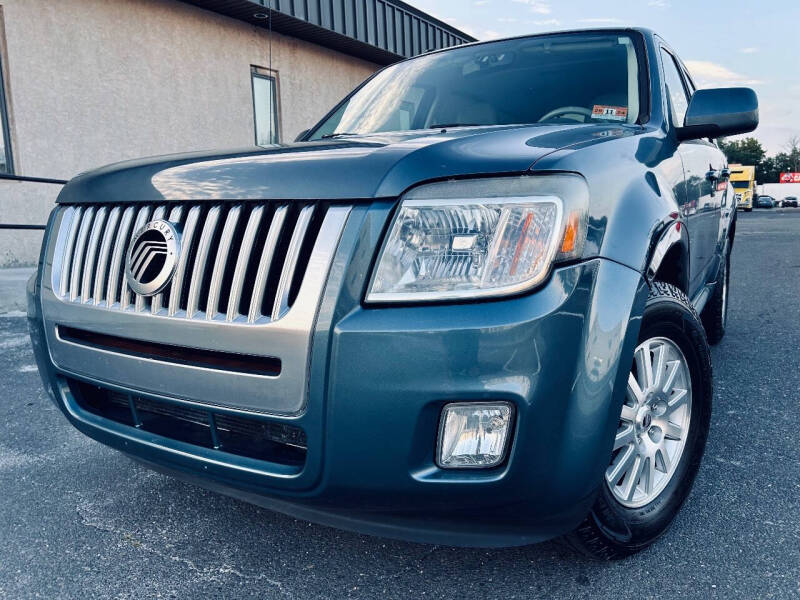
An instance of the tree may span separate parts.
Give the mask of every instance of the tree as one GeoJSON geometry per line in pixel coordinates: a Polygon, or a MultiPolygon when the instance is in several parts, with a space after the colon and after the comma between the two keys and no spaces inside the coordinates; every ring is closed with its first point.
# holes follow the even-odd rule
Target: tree
{"type": "Polygon", "coordinates": [[[777,183],[779,180],[780,172],[777,161],[775,157],[766,157],[760,164],[756,165],[756,181],[760,183],[777,183]]]}
{"type": "Polygon", "coordinates": [[[785,147],[787,151],[786,155],[788,159],[788,164],[790,167],[787,171],[797,172],[800,171],[800,136],[796,135],[792,135],[789,139],[785,147]]]}
{"type": "Polygon", "coordinates": [[[756,178],[759,183],[780,183],[780,174],[784,172],[791,172],[795,170],[795,164],[798,164],[798,157],[793,158],[790,153],[781,152],[772,157],[766,157],[756,169],[756,178]]]}
{"type": "Polygon", "coordinates": [[[748,137],[743,139],[730,141],[720,140],[720,146],[727,158],[729,163],[733,164],[752,165],[758,167],[766,156],[766,152],[758,140],[752,137],[748,137]]]}

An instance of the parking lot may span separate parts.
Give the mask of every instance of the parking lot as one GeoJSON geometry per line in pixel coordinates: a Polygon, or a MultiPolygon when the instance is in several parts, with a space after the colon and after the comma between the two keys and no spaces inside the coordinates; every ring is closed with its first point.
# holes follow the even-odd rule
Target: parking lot
{"type": "Polygon", "coordinates": [[[0,317],[0,598],[108,597],[417,598],[753,598],[800,597],[800,444],[800,368],[800,209],[774,209],[740,215],[732,266],[729,330],[722,344],[714,349],[715,407],[708,449],[693,493],[669,533],[654,547],[621,563],[598,563],[585,560],[552,543],[532,547],[500,550],[462,549],[404,543],[347,533],[298,521],[155,474],[76,432],[46,398],[34,365],[23,316],[0,317]]]}

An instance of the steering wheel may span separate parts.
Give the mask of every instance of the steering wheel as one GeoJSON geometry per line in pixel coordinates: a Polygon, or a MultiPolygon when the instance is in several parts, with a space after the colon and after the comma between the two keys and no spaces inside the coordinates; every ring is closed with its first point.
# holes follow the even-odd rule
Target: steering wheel
{"type": "Polygon", "coordinates": [[[540,123],[556,118],[565,117],[568,115],[572,115],[573,117],[567,117],[573,120],[585,123],[592,117],[592,111],[585,107],[573,106],[563,106],[549,112],[539,119],[540,123]],[[580,121],[573,118],[574,116],[582,116],[584,120],[580,121]]]}

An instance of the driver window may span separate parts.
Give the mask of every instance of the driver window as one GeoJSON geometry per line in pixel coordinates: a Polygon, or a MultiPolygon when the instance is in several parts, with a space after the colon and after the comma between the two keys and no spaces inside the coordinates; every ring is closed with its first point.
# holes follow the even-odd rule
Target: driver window
{"type": "Polygon", "coordinates": [[[671,106],[673,125],[677,127],[683,126],[689,99],[680,73],[674,59],[671,54],[662,48],[662,62],[664,71],[665,83],[668,98],[671,106]]]}

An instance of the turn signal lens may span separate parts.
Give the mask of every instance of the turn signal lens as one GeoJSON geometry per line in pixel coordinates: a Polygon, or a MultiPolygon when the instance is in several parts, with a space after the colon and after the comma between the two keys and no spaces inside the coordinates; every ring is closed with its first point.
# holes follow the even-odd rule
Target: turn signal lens
{"type": "Polygon", "coordinates": [[[561,250],[561,254],[570,254],[575,251],[577,239],[579,223],[579,214],[573,213],[567,217],[565,230],[561,250]]]}

